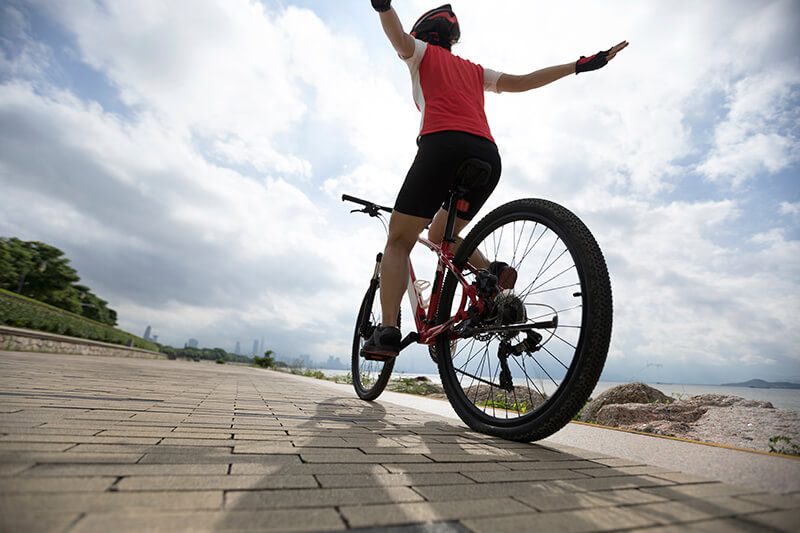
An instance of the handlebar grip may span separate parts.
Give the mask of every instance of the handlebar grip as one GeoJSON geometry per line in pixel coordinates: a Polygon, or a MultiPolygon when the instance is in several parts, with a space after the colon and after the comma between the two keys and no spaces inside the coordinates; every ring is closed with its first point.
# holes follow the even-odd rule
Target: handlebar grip
{"type": "Polygon", "coordinates": [[[385,211],[391,213],[393,209],[388,207],[383,206],[355,197],[346,194],[342,194],[342,201],[348,201],[362,205],[368,208],[376,209],[385,211]]]}
{"type": "Polygon", "coordinates": [[[372,205],[371,204],[371,202],[368,202],[352,196],[343,193],[342,197],[342,201],[348,201],[360,204],[366,206],[372,205]]]}

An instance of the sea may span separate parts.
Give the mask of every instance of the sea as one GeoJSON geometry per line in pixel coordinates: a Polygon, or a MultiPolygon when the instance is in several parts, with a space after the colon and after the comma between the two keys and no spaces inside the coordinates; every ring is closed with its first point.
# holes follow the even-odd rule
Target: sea
{"type": "MultiPolygon", "coordinates": [[[[691,396],[702,394],[714,394],[734,396],[750,399],[768,401],[776,408],[800,412],[800,389],[768,389],[745,387],[736,387],[717,385],[658,383],[646,383],[668,396],[685,399],[691,396]]],[[[599,381],[590,397],[595,398],[603,392],[625,382],[599,381]]],[[[412,377],[423,376],[435,383],[442,383],[438,374],[421,374],[396,372],[395,377],[412,377]]],[[[347,375],[348,370],[334,370],[320,369],[325,375],[330,377],[347,375]]]]}

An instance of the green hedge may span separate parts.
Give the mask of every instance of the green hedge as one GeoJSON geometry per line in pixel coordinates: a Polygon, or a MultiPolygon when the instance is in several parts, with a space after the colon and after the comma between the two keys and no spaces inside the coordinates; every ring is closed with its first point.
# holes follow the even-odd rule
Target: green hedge
{"type": "Polygon", "coordinates": [[[159,348],[156,344],[118,329],[19,295],[0,288],[0,324],[15,327],[25,328],[57,334],[135,347],[146,350],[158,352],[159,348]]]}

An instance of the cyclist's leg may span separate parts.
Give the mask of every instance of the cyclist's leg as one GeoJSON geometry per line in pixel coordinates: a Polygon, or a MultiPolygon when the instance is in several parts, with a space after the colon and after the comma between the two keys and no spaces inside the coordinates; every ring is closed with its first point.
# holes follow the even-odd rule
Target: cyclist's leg
{"type": "Polygon", "coordinates": [[[408,267],[409,255],[419,235],[429,223],[429,219],[405,214],[393,210],[389,225],[389,233],[381,265],[381,279],[380,292],[383,326],[397,326],[396,321],[408,282],[408,267]]]}
{"type": "MultiPolygon", "coordinates": [[[[428,239],[437,244],[442,242],[446,225],[448,211],[441,207],[431,223],[428,234],[428,239]]],[[[463,240],[459,235],[461,231],[471,221],[456,216],[454,229],[455,241],[451,247],[451,251],[455,254],[463,240]]],[[[476,250],[475,254],[470,257],[470,263],[477,268],[488,268],[490,262],[481,254],[480,250],[476,250]]]]}

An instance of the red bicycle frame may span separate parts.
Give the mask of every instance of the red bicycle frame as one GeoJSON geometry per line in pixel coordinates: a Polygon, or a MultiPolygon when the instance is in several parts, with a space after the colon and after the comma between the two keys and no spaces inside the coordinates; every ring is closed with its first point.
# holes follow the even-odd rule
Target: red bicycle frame
{"type": "Polygon", "coordinates": [[[443,241],[440,245],[420,236],[417,241],[438,255],[439,267],[436,271],[435,278],[431,288],[431,296],[426,310],[422,297],[415,284],[416,278],[412,264],[409,257],[409,283],[407,292],[414,315],[415,325],[420,338],[417,342],[427,345],[434,344],[437,336],[448,329],[455,323],[467,318],[466,304],[469,299],[470,305],[480,305],[476,287],[468,282],[453,262],[454,255],[451,251],[451,242],[443,241]],[[435,325],[437,312],[443,284],[445,271],[451,272],[462,286],[463,290],[458,312],[442,324],[435,325]]]}

